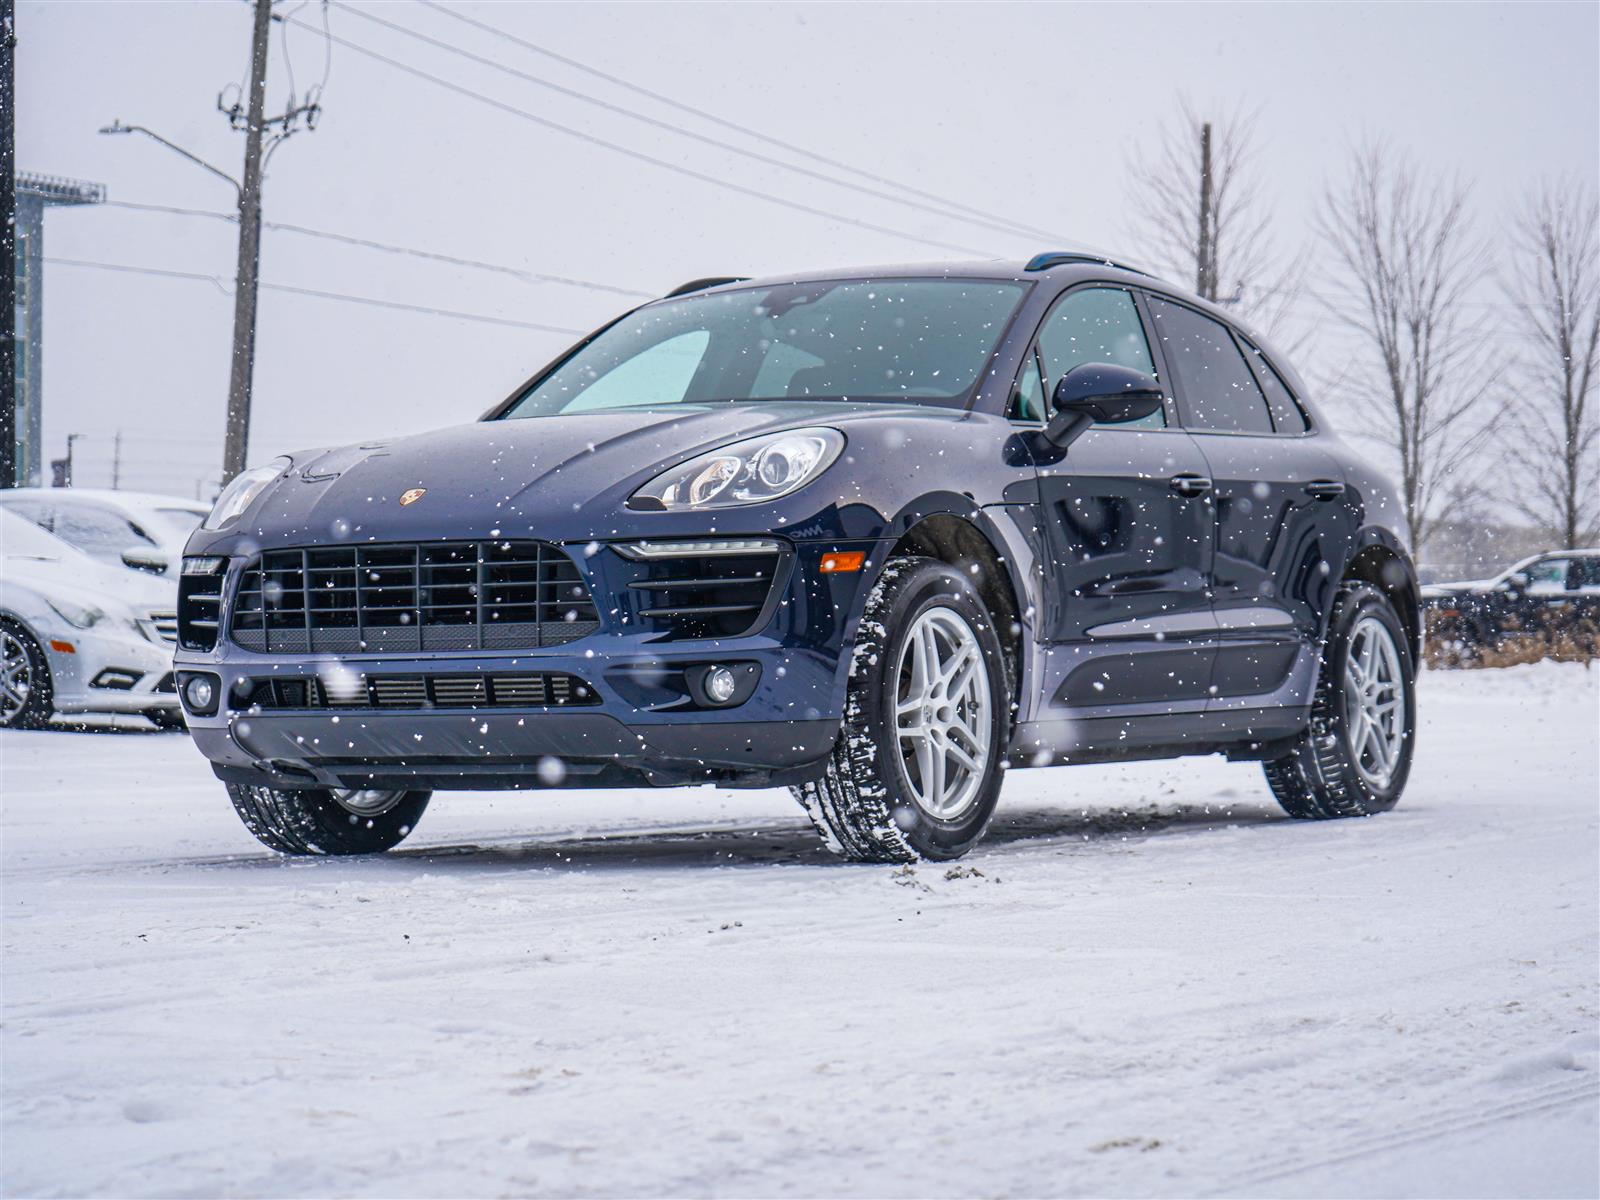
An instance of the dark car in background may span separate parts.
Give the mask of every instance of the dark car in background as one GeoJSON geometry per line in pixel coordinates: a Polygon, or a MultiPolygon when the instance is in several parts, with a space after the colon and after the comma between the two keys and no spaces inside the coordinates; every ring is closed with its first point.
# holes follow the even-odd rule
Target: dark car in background
{"type": "Polygon", "coordinates": [[[1593,650],[1600,624],[1600,548],[1549,551],[1522,560],[1492,578],[1427,585],[1420,589],[1432,639],[1441,646],[1467,657],[1500,647],[1510,637],[1533,634],[1545,639],[1569,637],[1593,650]]]}
{"type": "Polygon", "coordinates": [[[177,666],[191,732],[254,835],[293,854],[386,850],[413,829],[434,789],[654,785],[790,786],[833,850],[864,861],[958,857],[982,838],[1008,768],[1198,754],[1261,762],[1274,795],[1297,818],[1369,815],[1396,804],[1411,766],[1420,629],[1416,583],[1393,490],[1324,423],[1290,365],[1230,315],[1144,273],[1090,256],[1057,252],[1020,264],[902,267],[764,280],[704,279],[624,315],[573,347],[477,422],[390,441],[293,453],[234,479],[185,550],[177,666]]]}

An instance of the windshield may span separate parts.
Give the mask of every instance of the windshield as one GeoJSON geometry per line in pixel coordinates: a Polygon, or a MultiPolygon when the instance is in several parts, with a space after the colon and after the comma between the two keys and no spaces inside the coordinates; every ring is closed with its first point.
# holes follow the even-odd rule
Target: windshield
{"type": "Polygon", "coordinates": [[[75,551],[65,543],[29,520],[0,507],[0,556],[16,558],[59,559],[75,556],[75,551]]]}
{"type": "Polygon", "coordinates": [[[805,282],[691,297],[645,306],[607,329],[516,400],[503,417],[518,418],[623,408],[653,408],[665,405],[802,399],[923,403],[962,409],[968,404],[984,366],[1024,292],[1022,284],[979,279],[805,282]]]}

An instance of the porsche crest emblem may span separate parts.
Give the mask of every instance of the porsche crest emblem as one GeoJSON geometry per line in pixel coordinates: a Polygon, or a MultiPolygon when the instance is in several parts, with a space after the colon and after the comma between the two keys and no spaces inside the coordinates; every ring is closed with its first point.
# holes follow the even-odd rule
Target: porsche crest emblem
{"type": "Polygon", "coordinates": [[[414,488],[406,491],[399,497],[399,504],[402,506],[409,506],[422,498],[426,493],[427,489],[423,488],[414,488]]]}

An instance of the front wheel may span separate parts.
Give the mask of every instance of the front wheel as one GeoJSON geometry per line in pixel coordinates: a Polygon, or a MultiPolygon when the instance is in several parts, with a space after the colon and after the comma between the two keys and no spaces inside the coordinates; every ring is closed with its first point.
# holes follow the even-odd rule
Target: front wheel
{"type": "Polygon", "coordinates": [[[1409,774],[1415,742],[1415,669],[1408,640],[1388,598],[1372,586],[1354,585],[1339,592],[1331,615],[1309,727],[1289,753],[1264,765],[1267,781],[1280,805],[1292,818],[1315,819],[1372,815],[1395,807],[1409,774]]]}
{"type": "Polygon", "coordinates": [[[884,862],[958,858],[981,839],[997,803],[1010,718],[1010,692],[1002,647],[989,612],[970,581],[959,571],[937,560],[906,557],[889,561],[867,600],[853,654],[840,739],[821,779],[794,791],[831,850],[854,860],[884,862]]]}
{"type": "Polygon", "coordinates": [[[53,714],[52,681],[48,663],[38,641],[27,629],[12,621],[0,621],[0,728],[35,729],[45,727],[53,714]]]}
{"type": "Polygon", "coordinates": [[[383,852],[395,846],[409,834],[427,807],[432,792],[370,789],[280,789],[257,785],[227,784],[227,790],[238,815],[257,840],[273,850],[292,855],[354,855],[383,852]]]}

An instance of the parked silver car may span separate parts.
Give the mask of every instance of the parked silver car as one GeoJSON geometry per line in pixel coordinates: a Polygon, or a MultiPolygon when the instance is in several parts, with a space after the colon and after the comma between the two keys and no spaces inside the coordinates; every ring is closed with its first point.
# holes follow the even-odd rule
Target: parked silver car
{"type": "Polygon", "coordinates": [[[99,561],[175,578],[185,541],[209,511],[209,505],[179,497],[148,493],[82,488],[18,488],[0,491],[0,507],[22,516],[99,561]]]}
{"type": "Polygon", "coordinates": [[[141,714],[162,727],[182,727],[183,718],[174,687],[171,661],[176,635],[176,585],[173,580],[100,563],[29,521],[0,506],[0,728],[38,727],[57,714],[98,712],[141,714]]]}

